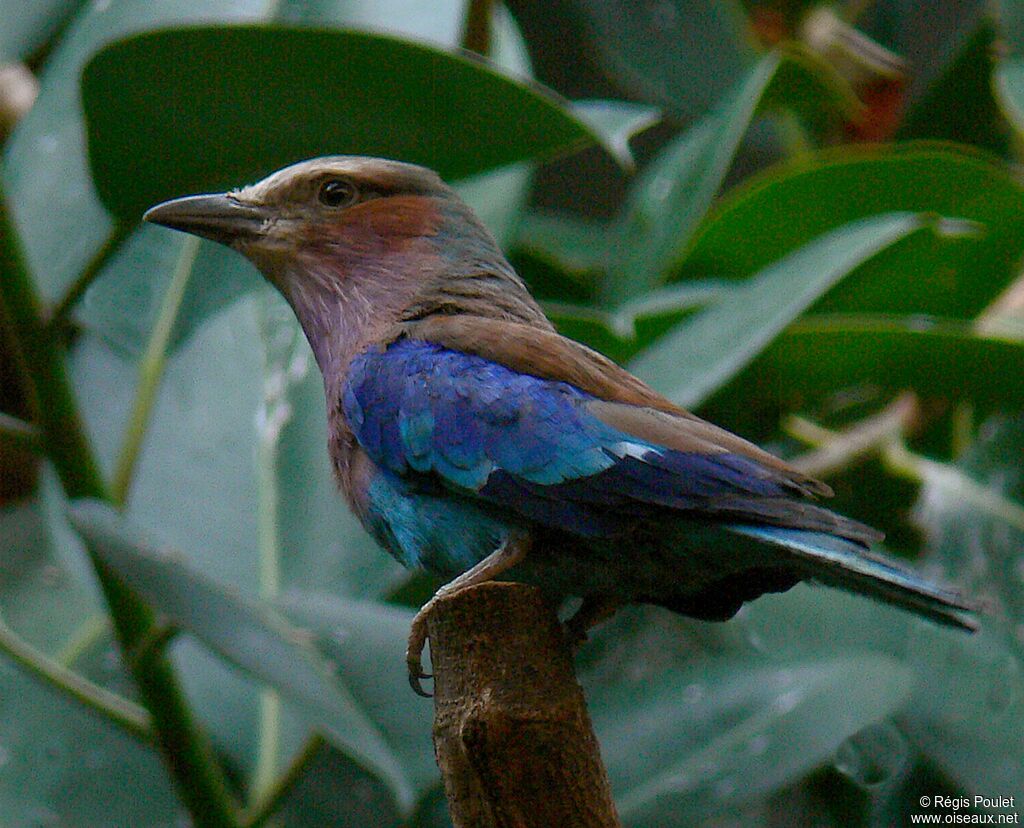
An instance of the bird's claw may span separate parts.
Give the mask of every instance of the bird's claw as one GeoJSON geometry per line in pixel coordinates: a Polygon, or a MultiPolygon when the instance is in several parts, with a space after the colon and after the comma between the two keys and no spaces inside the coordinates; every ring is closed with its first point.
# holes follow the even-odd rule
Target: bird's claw
{"type": "Polygon", "coordinates": [[[413,691],[421,697],[430,698],[432,694],[424,690],[421,683],[422,679],[431,679],[433,674],[423,672],[422,663],[422,653],[428,636],[426,618],[433,601],[431,600],[416,614],[411,625],[406,654],[406,660],[409,684],[413,691]]]}

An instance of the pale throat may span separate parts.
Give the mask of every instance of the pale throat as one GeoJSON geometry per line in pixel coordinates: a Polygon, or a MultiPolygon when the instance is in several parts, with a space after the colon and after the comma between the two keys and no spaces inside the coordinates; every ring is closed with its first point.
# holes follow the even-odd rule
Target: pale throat
{"type": "Polygon", "coordinates": [[[272,273],[265,262],[258,263],[265,275],[280,291],[293,309],[310,345],[322,374],[328,395],[337,393],[353,357],[374,342],[380,341],[401,318],[403,312],[414,300],[423,272],[423,258],[396,253],[385,258],[377,257],[341,262],[320,256],[298,254],[287,261],[274,263],[272,273]]]}

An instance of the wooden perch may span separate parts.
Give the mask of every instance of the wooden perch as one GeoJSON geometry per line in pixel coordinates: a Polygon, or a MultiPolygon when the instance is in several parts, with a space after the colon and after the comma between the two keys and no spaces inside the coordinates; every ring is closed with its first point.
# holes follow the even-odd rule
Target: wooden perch
{"type": "Polygon", "coordinates": [[[582,692],[574,676],[571,651],[554,610],[532,586],[490,581],[440,600],[428,618],[435,695],[434,746],[455,828],[616,828],[620,826],[582,692]]]}

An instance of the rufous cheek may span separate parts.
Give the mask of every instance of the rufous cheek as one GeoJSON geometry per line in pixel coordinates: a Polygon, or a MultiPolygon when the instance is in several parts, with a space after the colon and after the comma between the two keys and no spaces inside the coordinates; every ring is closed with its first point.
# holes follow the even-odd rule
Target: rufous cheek
{"type": "Polygon", "coordinates": [[[405,249],[417,239],[426,239],[435,235],[441,226],[442,217],[435,199],[427,196],[412,195],[375,198],[339,212],[336,216],[326,216],[321,220],[309,223],[303,230],[303,241],[312,248],[327,243],[333,248],[347,248],[383,256],[405,249]]]}

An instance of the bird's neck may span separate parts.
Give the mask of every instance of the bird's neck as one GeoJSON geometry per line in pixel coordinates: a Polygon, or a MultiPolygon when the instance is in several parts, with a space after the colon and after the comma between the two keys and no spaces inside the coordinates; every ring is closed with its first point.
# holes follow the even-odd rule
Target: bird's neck
{"type": "Polygon", "coordinates": [[[352,359],[367,347],[386,340],[400,323],[426,318],[434,314],[469,315],[519,322],[550,330],[552,326],[516,274],[500,254],[463,256],[456,258],[432,241],[383,254],[361,255],[356,251],[343,256],[298,258],[287,265],[289,271],[274,278],[294,310],[310,344],[323,376],[328,400],[337,399],[352,359]]]}
{"type": "Polygon", "coordinates": [[[400,319],[403,309],[410,303],[413,286],[410,279],[395,279],[393,275],[395,267],[412,268],[414,263],[380,259],[366,262],[339,262],[335,258],[292,262],[289,271],[278,284],[295,313],[308,340],[324,379],[328,400],[336,399],[352,359],[369,345],[384,338],[400,319]]]}

